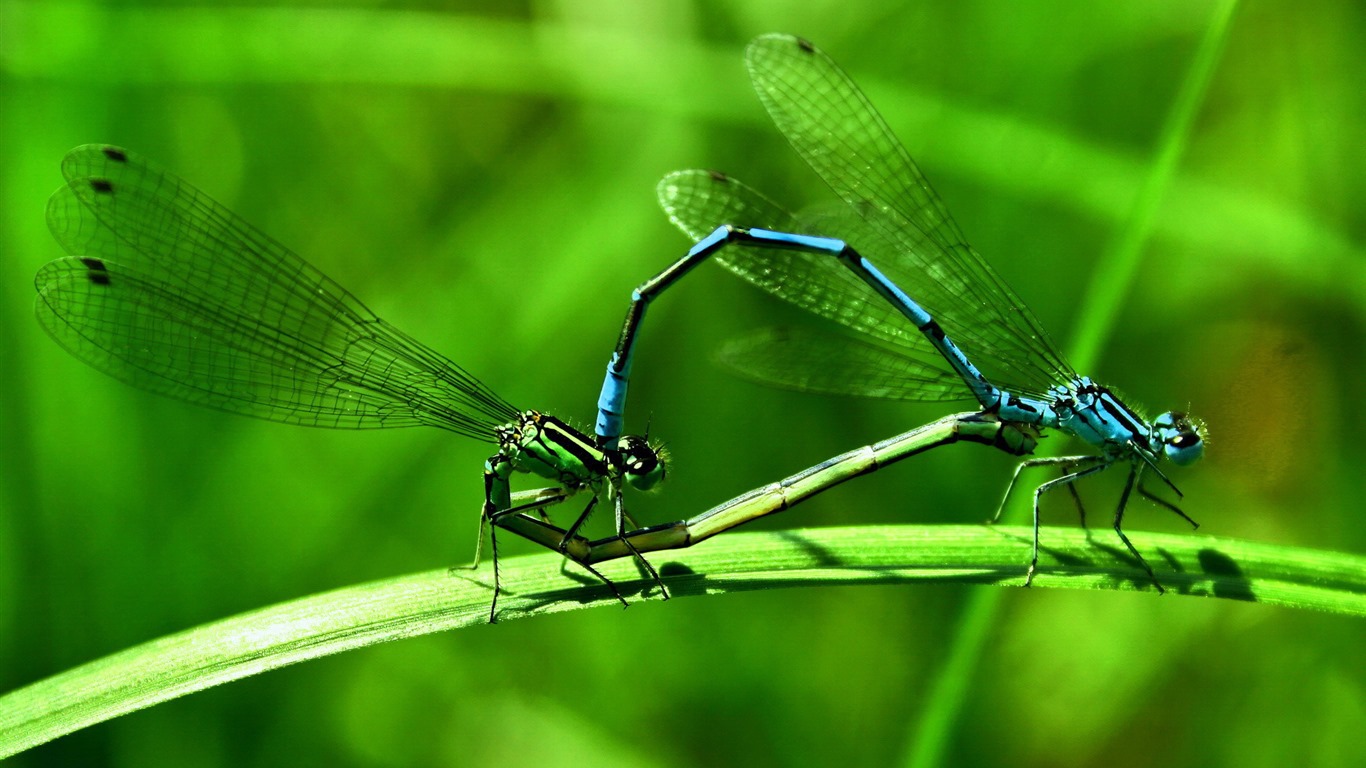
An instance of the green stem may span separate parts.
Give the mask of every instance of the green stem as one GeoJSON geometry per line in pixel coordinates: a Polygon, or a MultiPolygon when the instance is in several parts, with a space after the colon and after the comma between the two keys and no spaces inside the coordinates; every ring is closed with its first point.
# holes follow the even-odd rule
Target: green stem
{"type": "MultiPolygon", "coordinates": [[[[491,569],[456,569],[427,572],[340,589],[225,619],[137,646],[40,681],[0,698],[0,759],[85,727],[193,692],[283,666],[381,642],[485,623],[491,591],[491,569]]],[[[866,585],[923,582],[965,583],[1020,587],[1032,533],[1023,527],[905,525],[833,528],[731,534],[695,548],[652,556],[674,597],[820,585],[866,585]]],[[[1181,596],[1214,597],[1366,616],[1366,557],[1203,536],[1129,533],[1150,558],[1171,599],[1181,596]]],[[[1127,559],[1111,537],[1075,529],[1049,529],[1034,587],[1154,592],[1146,574],[1127,559]]],[[[498,618],[506,620],[617,603],[604,585],[572,568],[561,574],[559,557],[550,553],[503,559],[500,565],[504,589],[498,618]]],[[[601,568],[628,596],[653,589],[628,559],[602,564],[601,568]]]]}

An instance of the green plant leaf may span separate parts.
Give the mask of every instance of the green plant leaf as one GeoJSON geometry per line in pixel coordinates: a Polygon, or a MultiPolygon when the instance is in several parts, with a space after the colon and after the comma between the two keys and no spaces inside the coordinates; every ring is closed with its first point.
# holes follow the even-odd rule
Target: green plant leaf
{"type": "MultiPolygon", "coordinates": [[[[8,756],[84,727],[196,691],[286,665],[376,643],[485,623],[492,594],[491,567],[474,571],[455,569],[426,572],[344,588],[242,614],[143,644],[29,685],[0,698],[0,757],[8,756]]],[[[1029,549],[1031,529],[1020,527],[902,525],[811,529],[729,535],[692,549],[651,555],[674,598],[803,586],[945,582],[1021,586],[1029,549]]],[[[1130,534],[1148,556],[1170,596],[1215,597],[1366,616],[1366,557],[1197,535],[1130,534]]],[[[617,603],[605,586],[548,553],[504,559],[499,565],[504,591],[499,603],[500,621],[617,603]]],[[[1078,529],[1048,530],[1035,587],[1154,591],[1146,576],[1111,537],[1078,529]]],[[[600,566],[631,600],[657,596],[657,591],[627,559],[600,566]]]]}

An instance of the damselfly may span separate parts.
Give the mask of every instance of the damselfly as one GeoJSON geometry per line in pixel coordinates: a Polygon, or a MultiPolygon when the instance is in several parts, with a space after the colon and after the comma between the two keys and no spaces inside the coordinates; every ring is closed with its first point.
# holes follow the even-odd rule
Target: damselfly
{"type": "Polygon", "coordinates": [[[974,398],[986,411],[1004,421],[1070,433],[1094,446],[1096,454],[1027,460],[1019,466],[1003,498],[1002,508],[1024,467],[1060,466],[1062,476],[1039,485],[1034,494],[1034,547],[1025,585],[1031,583],[1038,561],[1039,499],[1047,492],[1073,483],[1121,462],[1131,468],[1114,516],[1114,531],[1161,591],[1156,575],[1122,530],[1123,514],[1133,490],[1193,523],[1178,507],[1148,492],[1142,481],[1149,469],[1181,496],[1157,464],[1165,457],[1182,466],[1196,461],[1203,452],[1202,427],[1181,412],[1167,412],[1149,422],[1105,387],[1075,373],[1059,353],[1030,310],[967,242],[949,212],[872,104],[842,69],[807,41],[782,34],[758,37],[747,49],[747,67],[765,109],[796,150],[847,205],[798,218],[753,190],[721,174],[699,171],[671,174],[659,186],[661,202],[675,224],[698,242],[682,259],[637,288],[599,399],[598,436],[609,447],[621,432],[626,390],[639,326],[650,301],[713,253],[728,269],[777,296],[872,337],[873,343],[771,334],[731,347],[728,359],[757,378],[794,389],[940,401],[974,398]]]}
{"type": "MultiPolygon", "coordinates": [[[[591,495],[588,505],[558,541],[535,535],[532,539],[562,553],[604,494],[614,507],[618,535],[637,526],[624,509],[621,488],[651,489],[665,478],[663,456],[642,437],[627,437],[608,449],[554,416],[515,408],[464,369],[384,321],[332,279],[192,186],[130,152],[112,146],[88,145],[71,150],[61,165],[67,182],[49,201],[47,217],[51,231],[70,257],[50,262],[38,271],[36,313],[43,327],[61,346],[92,367],[142,389],[233,413],[300,425],[351,429],[432,426],[498,445],[486,464],[479,542],[489,523],[495,584],[490,621],[496,617],[498,587],[496,530],[520,531],[531,515],[581,492],[591,495]],[[556,487],[512,494],[509,478],[520,471],[554,482],[556,487]]],[[[615,586],[584,561],[580,563],[622,598],[615,586]]],[[[664,590],[653,567],[638,559],[664,590]]]]}
{"type": "MultiPolygon", "coordinates": [[[[635,529],[619,536],[592,541],[576,536],[569,539],[566,549],[573,560],[587,564],[654,551],[686,548],[755,519],[780,512],[842,483],[935,448],[962,442],[986,445],[1016,456],[1031,454],[1037,443],[1037,432],[1030,427],[1002,421],[988,414],[967,412],[948,416],[871,445],[850,450],[785,478],[736,497],[687,520],[635,529]]],[[[565,532],[542,520],[521,516],[509,519],[507,525],[525,537],[550,545],[565,539],[565,532]]]]}

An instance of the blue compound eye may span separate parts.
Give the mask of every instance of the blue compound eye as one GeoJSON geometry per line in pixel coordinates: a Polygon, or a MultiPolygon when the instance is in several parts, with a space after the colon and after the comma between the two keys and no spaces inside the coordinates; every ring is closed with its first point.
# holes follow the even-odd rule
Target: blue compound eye
{"type": "Polygon", "coordinates": [[[1170,412],[1161,415],[1154,421],[1154,430],[1158,439],[1162,442],[1166,456],[1176,465],[1185,466],[1193,463],[1202,457],[1204,444],[1201,426],[1182,413],[1170,412]]]}

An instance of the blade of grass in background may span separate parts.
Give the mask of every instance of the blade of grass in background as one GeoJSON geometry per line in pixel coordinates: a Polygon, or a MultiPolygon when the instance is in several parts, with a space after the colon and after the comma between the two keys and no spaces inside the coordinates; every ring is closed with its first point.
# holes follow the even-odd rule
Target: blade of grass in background
{"type": "MultiPolygon", "coordinates": [[[[1102,347],[1112,331],[1119,310],[1137,273],[1142,248],[1151,234],[1154,214],[1175,176],[1193,124],[1219,60],[1237,0],[1223,0],[1215,10],[1157,141],[1157,153],[1118,237],[1099,260],[1078,317],[1079,330],[1068,353],[1078,370],[1094,370],[1102,347]]],[[[942,765],[948,745],[954,734],[990,632],[1001,609],[1002,593],[994,590],[976,590],[967,602],[949,645],[948,655],[938,672],[918,721],[912,727],[903,763],[920,768],[942,765]]]]}
{"type": "MultiPolygon", "coordinates": [[[[736,76],[738,47],[652,39],[633,32],[589,31],[542,21],[533,28],[521,22],[415,11],[271,8],[107,8],[80,3],[11,2],[0,30],[0,70],[17,77],[127,85],[177,83],[353,83],[462,89],[604,104],[725,123],[753,123],[760,120],[744,79],[736,76]],[[99,45],[80,46],[64,39],[76,28],[100,37],[99,45]]],[[[1148,211],[1139,213],[1126,193],[1151,179],[1152,163],[1039,125],[1022,124],[1020,115],[993,113],[898,82],[894,98],[877,98],[892,125],[914,127],[931,114],[936,135],[961,139],[939,144],[935,165],[991,187],[1054,203],[1120,223],[1140,214],[1147,219],[1162,196],[1151,196],[1148,211]],[[975,137],[1012,136],[1010,154],[986,156],[977,150],[975,137]],[[1069,157],[1068,163],[1037,164],[1040,156],[1069,157]]],[[[1207,257],[1246,266],[1248,257],[1272,260],[1272,267],[1301,281],[1366,298],[1366,264],[1349,236],[1269,197],[1177,174],[1173,167],[1165,196],[1174,215],[1136,227],[1201,248],[1207,257]],[[1230,231],[1262,246],[1251,250],[1220,238],[1230,231]],[[1343,271],[1359,279],[1343,281],[1343,271]]],[[[870,78],[868,91],[882,91],[870,78]]],[[[1159,146],[1158,163],[1169,153],[1159,146]]]]}

